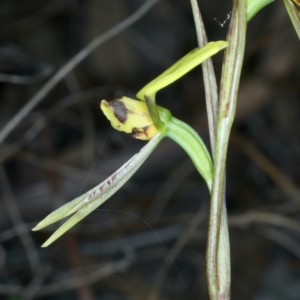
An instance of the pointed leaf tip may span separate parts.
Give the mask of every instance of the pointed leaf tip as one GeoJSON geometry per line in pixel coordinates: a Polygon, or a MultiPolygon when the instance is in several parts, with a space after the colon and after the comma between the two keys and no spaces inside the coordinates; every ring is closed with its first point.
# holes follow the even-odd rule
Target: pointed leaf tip
{"type": "Polygon", "coordinates": [[[118,189],[122,187],[137,170],[157,146],[164,136],[164,134],[158,133],[136,154],[113,174],[97,186],[83,195],[68,203],[52,213],[31,230],[36,231],[55,222],[61,219],[61,216],[65,217],[74,214],[51,235],[41,247],[43,248],[47,247],[67,231],[89,214],[114,194],[118,189]]]}

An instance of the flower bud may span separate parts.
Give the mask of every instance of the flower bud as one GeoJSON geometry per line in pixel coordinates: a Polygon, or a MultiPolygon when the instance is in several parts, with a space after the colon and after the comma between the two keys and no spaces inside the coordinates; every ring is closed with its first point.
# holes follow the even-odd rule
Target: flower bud
{"type": "Polygon", "coordinates": [[[141,101],[132,99],[127,97],[123,97],[109,103],[105,100],[102,100],[100,106],[103,112],[108,119],[111,123],[112,127],[119,131],[123,131],[127,133],[133,133],[133,137],[137,139],[144,140],[149,140],[155,136],[159,132],[154,125],[150,115],[147,108],[146,103],[141,101]]]}

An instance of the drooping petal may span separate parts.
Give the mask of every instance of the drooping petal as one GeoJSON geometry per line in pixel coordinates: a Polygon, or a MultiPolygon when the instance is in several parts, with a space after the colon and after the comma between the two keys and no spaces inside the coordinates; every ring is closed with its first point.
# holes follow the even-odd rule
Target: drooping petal
{"type": "Polygon", "coordinates": [[[55,222],[72,214],[75,214],[70,218],[57,230],[50,237],[41,247],[47,247],[68,230],[103,203],[125,184],[138,169],[148,157],[150,154],[156,147],[164,136],[162,133],[158,133],[136,154],[120,168],[103,182],[88,192],[63,206],[50,214],[35,227],[31,230],[39,230],[55,222]]]}

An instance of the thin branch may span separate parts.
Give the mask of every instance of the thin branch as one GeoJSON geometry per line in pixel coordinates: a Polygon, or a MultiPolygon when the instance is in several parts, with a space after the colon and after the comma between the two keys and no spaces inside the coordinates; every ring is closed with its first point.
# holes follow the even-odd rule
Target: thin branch
{"type": "Polygon", "coordinates": [[[16,159],[21,161],[49,171],[54,172],[63,176],[67,178],[70,178],[81,181],[89,176],[89,181],[94,183],[98,183],[106,178],[104,175],[100,175],[94,172],[90,174],[89,172],[83,171],[81,169],[64,164],[52,159],[48,159],[31,153],[22,152],[16,156],[16,159]]]}
{"type": "Polygon", "coordinates": [[[4,270],[3,269],[5,265],[6,259],[6,253],[4,248],[0,243],[0,270],[4,270]]]}
{"type": "Polygon", "coordinates": [[[13,130],[32,110],[36,105],[40,103],[49,92],[72,70],[90,54],[94,50],[99,46],[110,39],[118,34],[139,20],[152,7],[160,0],[147,0],[138,10],[129,17],[112,28],[103,34],[99,36],[92,41],[73,58],[60,69],[40,90],[5,126],[0,133],[0,145],[4,140],[13,130]]]}
{"type": "MultiPolygon", "coordinates": [[[[28,15],[29,16],[22,17],[11,23],[7,22],[2,26],[1,31],[1,38],[5,38],[10,37],[10,38],[24,34],[25,32],[41,26],[45,23],[50,20],[54,17],[61,11],[71,4],[69,0],[53,0],[55,1],[47,2],[43,7],[28,15]]],[[[40,3],[44,3],[44,1],[40,3]]],[[[6,10],[2,10],[3,12],[6,10]]]]}
{"type": "Polygon", "coordinates": [[[118,89],[118,87],[108,86],[103,86],[84,90],[73,95],[71,94],[65,97],[60,100],[48,111],[34,117],[29,121],[33,123],[23,135],[23,139],[19,140],[13,144],[6,147],[2,147],[0,154],[0,163],[2,163],[19,152],[23,145],[32,141],[42,130],[46,125],[48,121],[55,117],[64,110],[76,104],[89,100],[93,99],[97,99],[103,95],[109,93],[114,90],[118,89]]]}
{"type": "Polygon", "coordinates": [[[25,249],[31,269],[34,272],[40,269],[41,265],[37,251],[36,247],[27,227],[24,223],[17,204],[14,197],[6,172],[3,166],[0,166],[1,189],[2,191],[4,200],[10,217],[13,224],[14,228],[18,234],[25,249]]]}
{"type": "Polygon", "coordinates": [[[285,233],[280,231],[280,230],[272,228],[262,228],[261,231],[264,236],[278,244],[292,253],[299,258],[300,258],[300,243],[285,233]]]}
{"type": "Polygon", "coordinates": [[[152,205],[151,209],[147,212],[151,215],[153,215],[153,219],[151,221],[152,224],[157,222],[161,215],[167,203],[175,192],[181,185],[184,180],[195,170],[194,166],[189,159],[186,159],[176,167],[176,168],[163,184],[162,183],[159,189],[156,193],[153,198],[152,205]]]}
{"type": "MultiPolygon", "coordinates": [[[[94,159],[95,139],[96,134],[95,131],[94,117],[89,106],[85,103],[78,103],[82,114],[82,128],[83,134],[82,149],[83,159],[86,164],[91,164],[93,159],[94,159]]],[[[75,101],[76,101],[76,95],[83,90],[82,89],[74,73],[75,72],[70,72],[68,76],[66,76],[65,81],[68,88],[75,101]]]]}
{"type": "Polygon", "coordinates": [[[11,239],[12,239],[19,234],[23,234],[30,231],[30,228],[32,228],[31,223],[29,227],[28,224],[24,224],[18,225],[14,227],[1,232],[0,235],[0,243],[3,243],[11,239]]]}
{"type": "MultiPolygon", "coordinates": [[[[200,224],[204,219],[206,215],[203,211],[202,206],[198,211],[192,218],[187,225],[187,227],[184,231],[180,236],[180,237],[172,248],[168,255],[171,257],[174,262],[176,258],[180,253],[185,246],[193,236],[198,228],[200,224]]],[[[172,263],[172,261],[168,259],[165,259],[164,263],[156,277],[154,285],[149,295],[148,300],[157,300],[159,296],[159,292],[162,285],[169,269],[172,263]]]]}
{"type": "MultiPolygon", "coordinates": [[[[84,276],[85,283],[92,284],[101,280],[117,272],[124,272],[132,263],[133,259],[132,255],[126,255],[126,257],[116,262],[108,263],[100,267],[95,271],[88,273],[84,276]]],[[[49,295],[68,290],[77,288],[82,285],[83,281],[81,276],[78,277],[76,276],[70,278],[53,283],[48,284],[40,287],[40,288],[37,292],[35,287],[33,287],[35,291],[37,295],[42,296],[49,295]]],[[[21,294],[23,286],[19,285],[8,285],[0,284],[0,294],[22,295],[21,294]]],[[[31,292],[29,289],[27,292],[31,292]]]]}
{"type": "Polygon", "coordinates": [[[35,298],[36,293],[37,294],[43,283],[51,272],[51,267],[49,266],[42,266],[44,267],[39,269],[34,277],[28,285],[23,290],[21,294],[21,298],[25,300],[29,300],[35,298]]]}
{"type": "Polygon", "coordinates": [[[248,139],[243,136],[236,131],[234,131],[231,137],[232,141],[251,159],[257,164],[257,166],[267,174],[277,186],[289,193],[297,191],[298,189],[297,185],[287,176],[265,155],[248,139]]]}
{"type": "Polygon", "coordinates": [[[273,213],[269,213],[257,211],[251,211],[253,212],[249,212],[242,214],[231,216],[230,215],[229,222],[230,226],[248,226],[254,224],[265,224],[279,227],[287,229],[294,231],[299,234],[300,234],[300,224],[299,222],[288,217],[273,213]]]}

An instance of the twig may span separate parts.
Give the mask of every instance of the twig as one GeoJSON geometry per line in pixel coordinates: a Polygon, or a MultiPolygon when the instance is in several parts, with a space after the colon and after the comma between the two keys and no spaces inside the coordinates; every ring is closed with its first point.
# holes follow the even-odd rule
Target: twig
{"type": "Polygon", "coordinates": [[[122,272],[126,270],[132,263],[134,258],[131,252],[129,250],[125,257],[116,262],[108,263],[103,266],[99,267],[96,271],[85,274],[84,279],[80,277],[75,277],[45,286],[39,291],[38,295],[47,295],[71,289],[76,288],[83,284],[91,284],[99,281],[117,272],[122,272]]]}
{"type": "Polygon", "coordinates": [[[300,258],[300,243],[283,232],[279,230],[272,228],[262,228],[260,230],[264,236],[278,244],[292,253],[299,258],[300,258]]]}
{"type": "Polygon", "coordinates": [[[291,230],[300,233],[300,223],[288,217],[273,213],[269,213],[256,211],[251,211],[253,212],[248,212],[246,213],[233,216],[230,216],[229,221],[230,226],[245,226],[258,223],[276,226],[291,230]]]}
{"type": "Polygon", "coordinates": [[[42,284],[45,280],[49,274],[51,270],[51,267],[49,266],[43,266],[43,268],[39,269],[36,274],[32,280],[21,293],[21,298],[25,300],[29,300],[34,298],[34,297],[38,292],[42,285],[42,284]]]}
{"type": "MultiPolygon", "coordinates": [[[[82,148],[83,158],[85,163],[90,164],[94,158],[95,142],[95,133],[94,118],[90,108],[84,103],[79,103],[79,107],[82,113],[82,127],[83,135],[82,148]]],[[[70,91],[73,97],[76,102],[76,95],[82,90],[80,85],[74,73],[75,72],[70,72],[68,76],[66,76],[65,80],[66,84],[70,91]]]]}
{"type": "MultiPolygon", "coordinates": [[[[117,272],[121,272],[125,271],[132,262],[133,258],[128,254],[126,257],[116,262],[108,263],[106,265],[99,267],[96,271],[88,273],[84,276],[85,284],[87,283],[91,284],[99,281],[117,272]]],[[[58,282],[42,286],[37,292],[37,295],[44,296],[49,295],[68,290],[72,289],[77,288],[84,282],[81,277],[74,277],[69,279],[61,280],[58,282]]],[[[0,284],[0,294],[20,295],[23,288],[21,285],[8,285],[0,284]]]]}
{"type": "Polygon", "coordinates": [[[172,196],[175,192],[180,186],[183,181],[195,170],[194,166],[188,158],[178,165],[178,166],[161,186],[154,196],[153,201],[152,207],[149,211],[149,215],[153,215],[153,219],[151,221],[152,224],[157,222],[167,202],[172,196]]]}
{"type": "Polygon", "coordinates": [[[1,149],[0,156],[0,163],[2,163],[19,152],[24,143],[28,143],[37,136],[41,130],[46,126],[47,121],[59,114],[61,111],[66,109],[71,106],[94,98],[98,98],[109,93],[117,88],[112,86],[103,86],[84,90],[80,92],[73,94],[67,96],[63,98],[54,106],[50,110],[46,112],[41,116],[40,115],[33,118],[32,122],[33,122],[32,126],[23,134],[23,139],[18,141],[11,145],[10,145],[3,149],[1,149]]]}
{"type": "Polygon", "coordinates": [[[19,236],[27,254],[28,260],[32,271],[34,272],[40,269],[41,265],[36,248],[36,247],[27,227],[24,223],[18,207],[16,202],[5,170],[3,166],[0,166],[1,190],[2,188],[3,197],[10,217],[14,227],[19,236]]]}
{"type": "Polygon", "coordinates": [[[6,258],[6,253],[4,248],[0,243],[0,270],[2,270],[5,264],[6,258]]]}
{"type": "Polygon", "coordinates": [[[284,174],[281,171],[269,158],[265,155],[248,139],[244,137],[240,134],[238,132],[234,131],[231,137],[232,141],[241,148],[241,150],[257,164],[259,168],[261,168],[279,187],[287,192],[291,193],[298,190],[298,188],[295,183],[284,174]]]}
{"type": "Polygon", "coordinates": [[[2,27],[1,32],[1,38],[5,38],[10,37],[10,38],[21,35],[25,32],[33,28],[37,28],[42,25],[49,20],[54,17],[63,9],[68,5],[70,5],[70,0],[55,0],[46,3],[42,8],[27,16],[23,17],[12,23],[8,22],[2,27]]]}
{"type": "Polygon", "coordinates": [[[27,226],[24,222],[24,224],[18,225],[14,227],[1,232],[0,235],[0,243],[3,243],[13,238],[17,235],[19,234],[23,234],[30,231],[30,228],[32,228],[32,225],[29,226],[27,223],[27,226]]]}
{"type": "MultiPolygon", "coordinates": [[[[37,156],[35,154],[22,152],[16,156],[16,159],[46,170],[57,173],[68,178],[74,178],[72,179],[83,181],[89,174],[89,172],[86,172],[74,167],[64,164],[52,159],[49,159],[37,156]]],[[[105,178],[105,177],[95,173],[91,173],[88,180],[94,183],[98,183],[105,178]]]]}
{"type": "Polygon", "coordinates": [[[155,64],[163,68],[166,68],[170,66],[173,62],[170,56],[166,53],[159,47],[153,43],[144,35],[133,29],[130,29],[130,33],[127,37],[131,42],[133,46],[145,56],[150,61],[155,64]]]}
{"type": "Polygon", "coordinates": [[[77,298],[84,300],[95,300],[95,296],[93,291],[89,284],[86,282],[85,275],[83,271],[84,264],[83,261],[82,256],[79,245],[76,238],[72,232],[68,232],[70,233],[66,234],[63,240],[63,244],[65,251],[68,255],[67,256],[67,260],[71,268],[73,275],[81,279],[80,285],[76,288],[77,298]]]}
{"type": "Polygon", "coordinates": [[[103,34],[99,36],[92,41],[54,75],[40,90],[5,126],[0,133],[0,145],[4,140],[11,132],[31,111],[63,78],[81,62],[94,50],[100,45],[107,41],[121,32],[136,22],[152,7],[160,0],[147,0],[138,10],[129,17],[118,24],[103,34]]]}
{"type": "Polygon", "coordinates": [[[5,82],[13,84],[25,85],[35,83],[44,79],[45,78],[49,77],[53,72],[54,70],[52,66],[47,66],[41,73],[36,75],[30,76],[11,75],[11,74],[0,73],[0,82],[5,82]]]}
{"type": "MultiPolygon", "coordinates": [[[[168,256],[172,257],[174,261],[176,258],[184,247],[194,235],[198,227],[205,217],[207,215],[203,211],[202,206],[197,213],[193,217],[188,224],[186,229],[180,236],[180,237],[170,251],[168,256]]],[[[149,295],[148,300],[156,300],[158,299],[160,287],[162,286],[164,279],[172,263],[172,261],[165,259],[164,263],[156,277],[154,285],[149,295]]]]}

